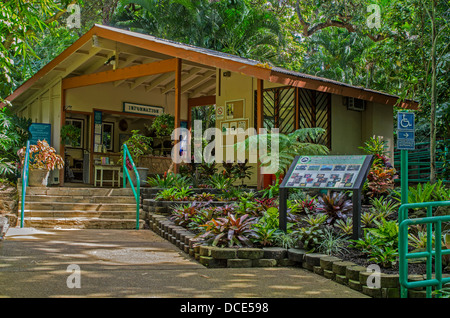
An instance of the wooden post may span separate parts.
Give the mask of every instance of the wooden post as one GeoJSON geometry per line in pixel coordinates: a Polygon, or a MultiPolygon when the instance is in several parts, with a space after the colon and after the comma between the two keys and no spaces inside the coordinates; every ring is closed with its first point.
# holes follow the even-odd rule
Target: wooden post
{"type": "MultiPolygon", "coordinates": [[[[179,128],[181,123],[180,123],[181,101],[181,78],[182,60],[178,58],[177,58],[176,62],[175,71],[175,126],[174,124],[175,129],[179,128]]],[[[173,171],[175,174],[178,173],[178,166],[175,162],[173,165],[173,171]]],[[[175,144],[179,142],[178,137],[179,139],[179,136],[175,136],[174,146],[176,145],[175,144]]]]}
{"type": "MultiPolygon", "coordinates": [[[[65,107],[65,90],[66,89],[62,88],[62,82],[61,84],[61,112],[60,131],[63,125],[65,125],[66,116],[65,107]]],[[[65,167],[65,164],[63,168],[59,170],[59,184],[60,186],[64,186],[65,167]]],[[[60,150],[60,155],[62,156],[64,163],[65,163],[65,147],[63,143],[61,138],[59,138],[60,150]]],[[[56,145],[56,140],[55,143],[56,145]]]]}
{"type": "MultiPolygon", "coordinates": [[[[259,129],[264,127],[263,126],[263,94],[264,84],[263,80],[259,79],[257,79],[257,112],[256,127],[258,135],[259,133],[259,129]]],[[[261,168],[259,162],[257,165],[257,186],[258,190],[262,189],[264,186],[264,182],[263,177],[261,174],[261,168]]]]}

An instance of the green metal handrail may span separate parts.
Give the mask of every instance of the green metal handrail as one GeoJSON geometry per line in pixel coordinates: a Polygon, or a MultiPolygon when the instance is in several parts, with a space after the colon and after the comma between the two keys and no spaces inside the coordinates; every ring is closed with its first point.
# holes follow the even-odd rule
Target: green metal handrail
{"type": "Polygon", "coordinates": [[[26,189],[28,185],[29,171],[29,166],[30,146],[30,141],[27,141],[26,147],[26,151],[23,165],[22,178],[22,189],[21,210],[21,218],[20,227],[23,228],[24,224],[24,211],[25,207],[26,189]]]}
{"type": "MultiPolygon", "coordinates": [[[[425,182],[429,181],[430,171],[430,153],[429,142],[423,142],[419,143],[416,143],[416,149],[409,151],[409,157],[407,170],[409,177],[409,181],[416,182],[425,182]]],[[[443,149],[436,149],[436,155],[437,159],[436,164],[436,170],[438,174],[443,172],[450,163],[445,161],[450,150],[450,139],[445,140],[438,140],[437,145],[444,145],[443,149]],[[444,157],[444,160],[439,159],[444,157]]],[[[400,165],[401,159],[400,150],[394,150],[394,166],[401,175],[401,169],[400,165]]],[[[450,182],[450,180],[443,180],[445,183],[450,182]]],[[[399,178],[394,181],[399,182],[399,178]]]]}
{"type": "Polygon", "coordinates": [[[442,206],[450,206],[450,201],[434,201],[436,202],[412,203],[402,204],[399,209],[399,275],[401,290],[401,298],[407,298],[407,289],[421,287],[426,287],[426,294],[427,298],[431,298],[432,286],[436,286],[438,289],[442,289],[443,284],[450,283],[450,277],[442,278],[442,255],[450,255],[450,249],[442,250],[442,244],[441,240],[442,232],[442,222],[450,222],[450,215],[442,216],[432,216],[432,208],[442,206]],[[408,253],[408,226],[426,223],[427,227],[427,234],[426,251],[422,252],[408,253]],[[408,259],[419,258],[426,257],[426,279],[421,281],[408,282],[408,259]],[[427,208],[427,217],[410,219],[408,217],[408,209],[427,208]],[[435,247],[433,251],[432,225],[435,224],[435,247]],[[432,279],[432,260],[435,256],[435,277],[432,279]]]}
{"type": "Polygon", "coordinates": [[[132,191],[136,200],[136,230],[139,230],[140,212],[140,177],[130,153],[126,144],[124,144],[123,147],[123,188],[126,188],[126,180],[129,179],[132,191]],[[131,178],[127,168],[127,158],[130,162],[136,177],[136,189],[134,186],[131,178]]]}

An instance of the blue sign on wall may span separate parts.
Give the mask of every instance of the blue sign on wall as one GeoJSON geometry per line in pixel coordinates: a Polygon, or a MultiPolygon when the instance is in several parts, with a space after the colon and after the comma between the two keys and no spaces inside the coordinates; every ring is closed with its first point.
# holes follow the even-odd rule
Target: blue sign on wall
{"type": "Polygon", "coordinates": [[[49,145],[51,146],[51,124],[39,123],[32,123],[29,128],[29,132],[31,133],[30,142],[32,145],[36,145],[38,140],[42,140],[40,141],[46,140],[49,145]]]}
{"type": "Polygon", "coordinates": [[[411,112],[399,112],[397,119],[397,149],[402,150],[415,150],[415,114],[411,112]]]}

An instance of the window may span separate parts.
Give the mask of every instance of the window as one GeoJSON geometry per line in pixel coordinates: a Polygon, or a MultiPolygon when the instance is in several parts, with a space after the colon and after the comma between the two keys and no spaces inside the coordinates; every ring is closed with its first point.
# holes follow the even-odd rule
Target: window
{"type": "Polygon", "coordinates": [[[69,142],[68,144],[66,144],[67,147],[76,148],[80,148],[80,149],[84,148],[84,121],[83,119],[79,119],[67,118],[65,122],[66,125],[71,125],[75,127],[79,128],[81,133],[77,143],[75,144],[77,145],[73,145],[69,142]]]}
{"type": "MultiPolygon", "coordinates": [[[[274,128],[278,128],[280,133],[290,133],[301,128],[310,128],[319,127],[325,129],[325,134],[321,135],[317,140],[309,140],[309,142],[313,142],[324,145],[331,149],[331,94],[311,90],[292,87],[277,87],[273,88],[264,89],[263,96],[263,120],[264,128],[268,130],[274,128]]],[[[255,123],[257,118],[256,110],[257,96],[255,91],[255,123]]]]}
{"type": "Polygon", "coordinates": [[[114,144],[114,123],[107,122],[103,122],[102,125],[102,143],[106,150],[109,151],[113,152],[114,144]]]}

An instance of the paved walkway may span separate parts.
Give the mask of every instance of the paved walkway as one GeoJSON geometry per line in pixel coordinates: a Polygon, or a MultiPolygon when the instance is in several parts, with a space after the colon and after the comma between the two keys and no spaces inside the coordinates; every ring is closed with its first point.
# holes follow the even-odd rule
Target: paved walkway
{"type": "Polygon", "coordinates": [[[27,298],[71,297],[132,298],[150,297],[165,298],[367,298],[360,293],[301,268],[253,268],[209,269],[202,266],[170,243],[148,230],[63,230],[23,228],[10,228],[4,241],[0,242],[0,297],[27,298]],[[76,286],[70,289],[67,284],[76,286]]]}

